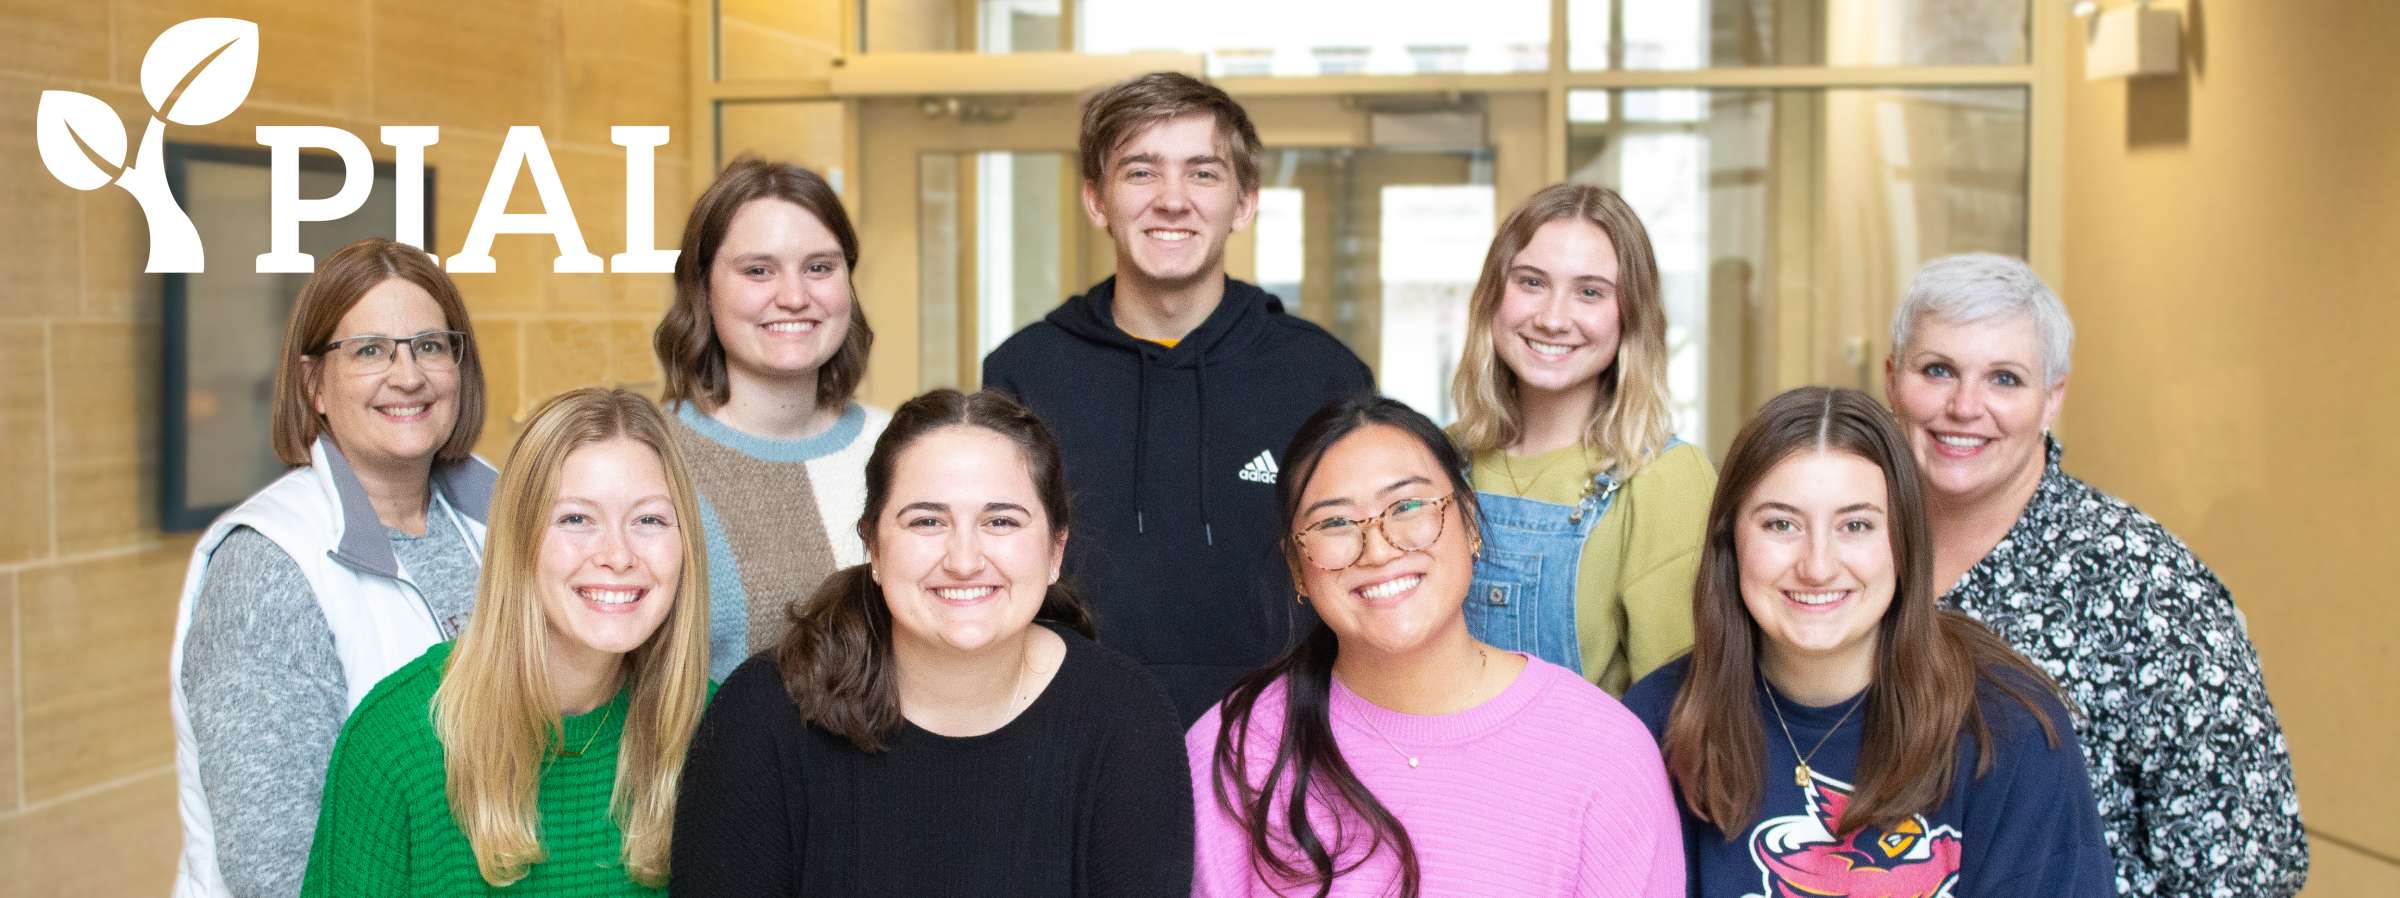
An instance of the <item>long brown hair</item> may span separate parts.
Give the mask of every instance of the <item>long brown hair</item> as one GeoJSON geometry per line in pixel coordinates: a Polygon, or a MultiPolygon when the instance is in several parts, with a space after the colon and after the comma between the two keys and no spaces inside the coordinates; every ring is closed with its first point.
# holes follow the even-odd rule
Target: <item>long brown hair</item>
{"type": "MultiPolygon", "coordinates": [[[[1315,884],[1317,898],[1329,895],[1335,879],[1363,865],[1379,850],[1392,849],[1401,873],[1399,898],[1417,898],[1422,883],[1415,846],[1399,819],[1374,796],[1341,754],[1330,723],[1330,693],[1339,646],[1334,631],[1320,620],[1300,643],[1268,666],[1238,679],[1225,700],[1211,767],[1211,793],[1245,830],[1253,868],[1264,880],[1315,884]],[[1286,683],[1286,706],[1280,730],[1274,734],[1275,752],[1262,783],[1249,782],[1249,743],[1256,703],[1278,680],[1286,683]],[[1353,833],[1343,828],[1321,835],[1308,817],[1312,800],[1328,800],[1346,806],[1365,823],[1364,850],[1346,865],[1338,860],[1353,844],[1353,833]],[[1286,857],[1296,849],[1302,861],[1286,857]]],[[[1304,422],[1285,450],[1286,472],[1276,485],[1281,526],[1289,530],[1298,519],[1305,491],[1324,454],[1345,438],[1369,426],[1391,426],[1412,436],[1447,474],[1464,535],[1479,534],[1479,510],[1460,455],[1436,424],[1399,401],[1370,394],[1330,402],[1304,422]]],[[[1295,583],[1304,560],[1294,539],[1279,540],[1295,583]]]]}
{"type": "Polygon", "coordinates": [[[715,332],[711,311],[709,280],[715,258],[739,210],[755,199],[780,199],[797,205],[818,219],[835,236],[843,255],[851,303],[845,340],[817,372],[815,403],[820,408],[838,408],[851,400],[864,377],[874,336],[857,295],[855,275],[859,260],[859,238],[835,190],[817,173],[787,162],[770,162],[745,155],[730,162],[694,205],[688,219],[673,276],[676,295],[653,334],[653,348],[666,378],[662,400],[669,403],[699,400],[710,410],[728,402],[731,388],[723,346],[715,332]]]}
{"type": "Polygon", "coordinates": [[[1617,250],[1619,339],[1615,360],[1600,373],[1599,396],[1583,429],[1582,442],[1605,460],[1602,471],[1620,479],[1633,474],[1664,450],[1672,433],[1672,416],[1667,389],[1666,325],[1657,262],[1645,228],[1632,208],[1614,191],[1593,185],[1562,183],[1542,189],[1516,208],[1496,231],[1472,294],[1464,348],[1450,391],[1459,416],[1454,432],[1468,455],[1513,445],[1527,429],[1519,404],[1517,376],[1496,356],[1492,323],[1505,296],[1511,264],[1544,224],[1562,220],[1583,221],[1598,227],[1617,250]]]}
{"type": "Polygon", "coordinates": [[[289,318],[274,386],[270,428],[272,449],[280,460],[294,466],[310,464],[312,444],[327,427],[310,402],[325,366],[315,363],[342,318],[372,289],[388,280],[401,279],[424,289],[441,309],[447,328],[465,334],[465,349],[456,367],[459,380],[458,417],[449,436],[436,453],[437,462],[454,462],[468,458],[480,434],[486,409],[486,390],[474,331],[459,289],[423,250],[385,238],[367,238],[349,244],[328,257],[302,285],[289,318]]]}
{"type": "Polygon", "coordinates": [[[585,387],[549,399],[533,413],[500,475],[491,508],[492,524],[475,614],[449,659],[433,702],[433,719],[444,756],[447,802],[486,883],[499,888],[519,881],[547,855],[540,845],[538,791],[541,770],[560,741],[563,726],[546,664],[549,631],[534,576],[566,460],[576,449],[617,438],[631,439],[658,453],[682,537],[680,573],[666,621],[624,660],[624,677],[631,696],[623,726],[610,814],[622,833],[621,856],[629,878],[649,886],[666,885],[676,797],[684,759],[706,698],[709,588],[696,494],[662,414],[646,399],[629,391],[585,387]]]}
{"type": "Polygon", "coordinates": [[[1853,797],[1839,819],[1839,837],[1869,826],[1888,827],[1937,806],[1952,784],[1960,734],[1972,732],[1979,750],[1974,775],[1983,776],[1993,762],[1990,732],[1976,701],[1978,689],[1988,684],[2030,708],[2053,746],[2057,744],[2056,726],[2042,704],[2056,693],[2050,680],[1981,623],[1937,604],[1926,502],[1910,449],[1890,413],[1864,393],[1849,389],[1804,386],[1769,400],[1735,438],[1710,508],[1694,597],[1695,638],[1685,679],[1673,702],[1663,741],[1665,761],[1687,806],[1730,838],[1748,827],[1761,806],[1767,735],[1758,708],[1760,632],[1742,600],[1734,530],[1743,505],[1759,482],[1783,459],[1808,451],[1843,452],[1877,465],[1884,474],[1896,582],[1894,595],[1878,627],[1873,672],[1864,700],[1864,733],[1853,797]]]}
{"type": "MultiPolygon", "coordinates": [[[[790,609],[792,628],[776,649],[776,666],[801,718],[869,753],[881,751],[902,722],[889,607],[867,563],[842,569],[826,579],[813,595],[790,609]]],[[[923,436],[948,427],[976,427],[1010,440],[1019,449],[1051,533],[1071,533],[1068,490],[1058,447],[1046,427],[1029,410],[1006,395],[988,390],[970,394],[939,388],[900,405],[881,434],[865,466],[866,496],[856,527],[861,540],[872,550],[900,455],[923,436]]],[[[1091,616],[1081,598],[1063,582],[1050,584],[1035,619],[1061,624],[1089,638],[1096,636],[1091,616]]]]}

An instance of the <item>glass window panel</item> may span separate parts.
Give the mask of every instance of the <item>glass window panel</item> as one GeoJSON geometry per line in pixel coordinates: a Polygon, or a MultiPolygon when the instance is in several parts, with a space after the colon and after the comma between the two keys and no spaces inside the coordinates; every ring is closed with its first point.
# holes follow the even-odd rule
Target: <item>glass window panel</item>
{"type": "Polygon", "coordinates": [[[1494,188],[1488,184],[1444,186],[1391,185],[1382,188],[1380,276],[1383,325],[1375,359],[1380,393],[1403,401],[1444,425],[1456,418],[1449,390],[1461,349],[1472,289],[1494,229],[1494,188]]]}
{"type": "Polygon", "coordinates": [[[862,22],[866,52],[948,52],[964,50],[985,53],[1037,52],[1063,50],[1061,0],[976,0],[971,9],[972,21],[962,24],[962,14],[968,10],[955,0],[862,0],[862,22]]]}
{"type": "Polygon", "coordinates": [[[959,343],[961,226],[960,167],[959,154],[927,153],[919,158],[919,345],[920,389],[962,386],[959,343]]]}
{"type": "Polygon", "coordinates": [[[1205,53],[1210,76],[1302,76],[1358,74],[1493,73],[1542,71],[1548,68],[1549,0],[1485,0],[1470,11],[1445,0],[1220,0],[1204,7],[1204,14],[1166,17],[1155,0],[1077,0],[1078,48],[1093,53],[1164,51],[1205,53]]]}
{"type": "Polygon", "coordinates": [[[1016,331],[1055,308],[1069,292],[1061,273],[1067,233],[1069,185],[1074,184],[1068,153],[942,152],[923,154],[919,160],[919,371],[921,388],[973,386],[980,358],[1016,331]]]}
{"type": "Polygon", "coordinates": [[[1569,65],[1576,70],[1633,69],[1687,69],[1756,66],[2009,65],[2026,63],[2030,0],[1568,0],[1569,65]]]}
{"type": "Polygon", "coordinates": [[[1578,92],[1569,102],[1569,177],[1616,188],[1642,217],[1659,260],[1670,350],[1669,376],[1681,436],[1717,452],[1743,414],[1776,391],[1778,332],[1805,333],[1808,358],[1797,361],[1807,380],[1873,389],[1898,291],[1921,263],[1939,255],[1977,250],[2023,255],[2027,239],[2027,101],[2022,88],[1578,92]],[[1686,105],[1698,115],[1643,119],[1631,113],[1686,105]],[[1777,323],[1775,314],[1802,315],[1801,321],[1777,323]],[[1688,100],[1642,96],[1689,93],[1688,100]]]}
{"type": "Polygon", "coordinates": [[[1495,222],[1490,150],[1337,149],[1270,150],[1262,155],[1262,187],[1254,279],[1283,300],[1286,309],[1327,329],[1374,369],[1381,390],[1446,424],[1455,417],[1448,400],[1449,379],[1456,363],[1465,307],[1495,222]]]}
{"type": "Polygon", "coordinates": [[[1056,308],[1069,292],[1061,277],[1068,163],[1067,153],[978,153],[977,204],[977,292],[980,323],[975,357],[979,360],[1015,332],[1056,308]]]}
{"type": "Polygon", "coordinates": [[[840,42],[842,23],[841,0],[717,0],[718,53],[717,76],[722,79],[823,78],[830,72],[832,60],[841,55],[840,42]]]}
{"type": "Polygon", "coordinates": [[[1053,51],[1064,49],[1061,39],[1060,0],[980,0],[978,7],[978,51],[989,53],[1053,51]]]}
{"type": "Polygon", "coordinates": [[[858,0],[861,4],[861,24],[864,50],[869,53],[896,52],[952,52],[974,44],[967,42],[971,36],[961,25],[959,4],[953,0],[858,0]]]}
{"type": "Polygon", "coordinates": [[[1269,292],[1277,295],[1297,298],[1306,273],[1305,218],[1305,195],[1300,189],[1286,187],[1262,187],[1253,229],[1256,241],[1255,282],[1269,292]]]}

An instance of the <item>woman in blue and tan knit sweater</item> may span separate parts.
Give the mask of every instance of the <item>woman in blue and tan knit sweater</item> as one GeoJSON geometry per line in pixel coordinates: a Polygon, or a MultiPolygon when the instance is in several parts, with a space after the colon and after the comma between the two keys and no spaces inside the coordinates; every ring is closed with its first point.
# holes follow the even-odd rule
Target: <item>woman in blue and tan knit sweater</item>
{"type": "Polygon", "coordinates": [[[860,470],[890,415],[853,402],[873,340],[850,278],[858,259],[858,239],[836,193],[819,175],[791,164],[745,157],[730,164],[696,203],[689,217],[675,274],[676,297],[654,335],[674,437],[692,466],[712,579],[711,676],[722,681],[747,656],[776,643],[786,628],[786,608],[805,598],[834,570],[865,561],[864,547],[848,526],[864,497],[860,470]]]}

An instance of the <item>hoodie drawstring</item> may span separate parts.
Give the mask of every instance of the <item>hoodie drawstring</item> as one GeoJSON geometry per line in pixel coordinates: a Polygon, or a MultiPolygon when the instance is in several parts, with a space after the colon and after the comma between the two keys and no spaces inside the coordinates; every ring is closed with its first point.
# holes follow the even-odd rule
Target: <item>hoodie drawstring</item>
{"type": "Polygon", "coordinates": [[[1195,471],[1198,482],[1198,510],[1203,521],[1204,539],[1209,546],[1213,546],[1213,525],[1209,513],[1208,498],[1207,444],[1209,429],[1206,412],[1206,379],[1207,359],[1203,355],[1196,366],[1196,442],[1198,459],[1195,465],[1195,471]]]}
{"type": "Polygon", "coordinates": [[[1146,384],[1149,353],[1146,349],[1136,349],[1137,360],[1136,403],[1133,445],[1134,462],[1131,497],[1136,520],[1137,534],[1146,533],[1142,503],[1147,422],[1146,404],[1147,388],[1146,384]]]}

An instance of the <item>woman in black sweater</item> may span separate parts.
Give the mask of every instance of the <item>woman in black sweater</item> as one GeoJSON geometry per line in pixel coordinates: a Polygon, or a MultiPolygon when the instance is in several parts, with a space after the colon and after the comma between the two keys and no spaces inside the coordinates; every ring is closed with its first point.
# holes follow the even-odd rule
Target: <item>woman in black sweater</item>
{"type": "Polygon", "coordinates": [[[1068,532],[1066,492],[1054,441],[1030,412],[999,394],[940,390],[918,397],[897,410],[866,465],[866,506],[858,525],[871,562],[839,572],[793,613],[794,628],[779,647],[749,659],[727,679],[701,724],[683,773],[673,846],[671,891],[678,896],[1188,896],[1192,855],[1191,789],[1175,707],[1137,663],[1092,642],[1088,610],[1056,581],[1068,532]]]}

